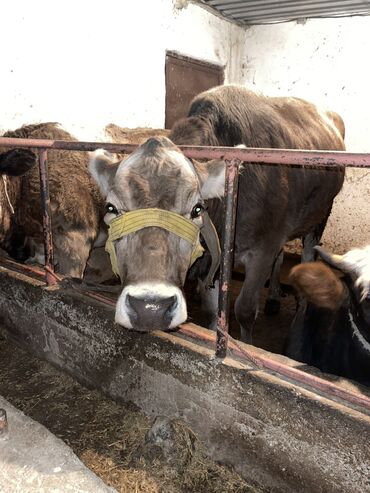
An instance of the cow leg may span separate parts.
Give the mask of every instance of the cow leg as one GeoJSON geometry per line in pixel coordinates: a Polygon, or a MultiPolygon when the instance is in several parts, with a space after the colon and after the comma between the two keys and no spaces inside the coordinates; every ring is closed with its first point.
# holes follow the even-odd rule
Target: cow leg
{"type": "Polygon", "coordinates": [[[276,250],[267,252],[259,251],[250,252],[245,256],[245,260],[241,259],[245,267],[245,277],[242,289],[235,303],[235,314],[241,329],[241,341],[252,343],[252,333],[258,313],[258,309],[261,291],[270,275],[274,261],[280,251],[280,245],[276,250]]]}
{"type": "Polygon", "coordinates": [[[317,256],[316,251],[315,253],[314,247],[320,244],[320,241],[326,225],[330,212],[330,210],[325,218],[321,223],[317,225],[305,236],[304,236],[302,240],[303,244],[303,249],[301,258],[301,262],[311,262],[316,260],[317,256]]]}
{"type": "Polygon", "coordinates": [[[264,310],[265,314],[270,315],[275,315],[279,313],[280,309],[280,300],[282,293],[280,282],[280,271],[284,256],[283,248],[276,258],[273,267],[270,278],[269,289],[267,298],[264,310]]]}
{"type": "Polygon", "coordinates": [[[83,230],[70,230],[61,234],[55,235],[54,243],[58,261],[58,272],[63,275],[69,277],[82,278],[93,242],[93,234],[88,234],[83,230]]]}
{"type": "Polygon", "coordinates": [[[306,333],[307,331],[305,327],[304,320],[307,307],[307,303],[306,300],[302,299],[297,308],[295,316],[291,324],[288,337],[285,345],[283,354],[289,357],[298,361],[304,361],[304,350],[309,351],[312,344],[312,336],[306,333]]]}

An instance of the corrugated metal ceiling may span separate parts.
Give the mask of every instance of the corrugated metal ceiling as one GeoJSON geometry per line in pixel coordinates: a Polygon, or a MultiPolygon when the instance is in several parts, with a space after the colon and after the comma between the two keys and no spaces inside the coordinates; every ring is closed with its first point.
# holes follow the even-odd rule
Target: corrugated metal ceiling
{"type": "Polygon", "coordinates": [[[317,17],[336,17],[356,15],[370,15],[370,0],[294,0],[276,1],[278,0],[200,0],[205,4],[215,9],[229,19],[245,24],[256,24],[280,22],[297,19],[317,17]]]}

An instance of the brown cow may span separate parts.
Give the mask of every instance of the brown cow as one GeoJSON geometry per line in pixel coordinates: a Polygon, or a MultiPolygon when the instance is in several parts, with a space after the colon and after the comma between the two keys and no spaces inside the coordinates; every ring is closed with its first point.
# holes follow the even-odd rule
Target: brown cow
{"type": "MultiPolygon", "coordinates": [[[[183,225],[185,217],[187,227],[191,230],[190,222],[201,228],[204,221],[204,200],[222,196],[224,184],[224,163],[218,160],[207,164],[191,163],[167,138],[151,139],[139,148],[127,159],[114,166],[110,157],[100,152],[92,159],[91,170],[107,200],[106,222],[111,223],[116,218],[123,221],[128,212],[140,211],[140,229],[126,234],[119,223],[112,238],[112,245],[123,287],[116,309],[116,320],[125,327],[138,330],[171,329],[186,319],[187,313],[185,300],[181,290],[195,245],[193,236],[186,241],[172,231],[166,231],[166,220],[157,216],[163,211],[175,213],[176,221],[183,225]],[[146,209],[155,209],[149,214],[156,217],[154,225],[143,227],[146,209]]],[[[245,267],[245,281],[235,307],[244,339],[252,329],[257,312],[260,292],[270,274],[276,258],[286,242],[292,238],[305,237],[304,256],[307,260],[313,257],[313,247],[320,239],[335,196],[343,184],[344,170],[302,169],[275,166],[245,165],[240,177],[236,234],[235,261],[245,267]]],[[[170,135],[172,139],[180,143],[235,145],[243,143],[247,146],[320,149],[344,149],[343,137],[328,114],[318,111],[313,104],[293,98],[267,98],[237,86],[216,88],[199,96],[193,101],[188,118],[177,124],[170,135]]],[[[222,203],[218,200],[210,204],[209,213],[219,230],[222,220],[222,203]]]]}
{"type": "MultiPolygon", "coordinates": [[[[279,270],[282,258],[276,250],[283,247],[285,241],[299,237],[304,239],[303,261],[313,260],[313,246],[319,242],[331,209],[333,199],[342,186],[344,174],[300,169],[292,170],[247,165],[244,169],[241,181],[236,237],[236,261],[245,268],[246,276],[242,291],[236,303],[236,314],[242,329],[242,338],[248,341],[257,313],[260,290],[271,272],[269,297],[266,304],[267,313],[277,312],[280,303],[279,270]]],[[[315,105],[299,98],[267,97],[255,93],[244,87],[231,85],[216,87],[197,96],[192,102],[187,117],[180,120],[174,125],[169,138],[178,144],[234,146],[242,144],[248,147],[332,150],[345,150],[344,139],[345,130],[343,121],[337,113],[330,111],[320,111],[315,105]]],[[[210,312],[212,326],[215,320],[217,295],[210,290],[202,290],[204,307],[210,312]]],[[[220,234],[222,213],[220,201],[208,202],[209,212],[220,234]]],[[[196,265],[199,272],[205,264],[206,259],[196,265]]]]}
{"type": "MultiPolygon", "coordinates": [[[[57,270],[63,275],[82,278],[87,260],[98,233],[103,206],[101,196],[96,186],[92,181],[87,170],[88,153],[80,152],[49,150],[48,155],[50,195],[51,199],[52,225],[57,270]]],[[[9,200],[3,190],[0,201],[2,210],[0,245],[14,257],[21,260],[30,257],[42,263],[44,259],[42,221],[40,205],[39,174],[36,166],[22,176],[11,176],[16,163],[8,159],[7,165],[1,166],[1,173],[7,177],[6,189],[9,200]]],[[[6,132],[3,137],[63,140],[75,140],[71,135],[54,123],[43,123],[25,126],[17,130],[6,132]]]]}
{"type": "Polygon", "coordinates": [[[163,129],[156,129],[143,127],[133,128],[121,127],[115,124],[111,123],[105,127],[105,132],[110,139],[113,143],[134,144],[142,145],[146,140],[152,137],[168,136],[171,130],[163,129]]]}

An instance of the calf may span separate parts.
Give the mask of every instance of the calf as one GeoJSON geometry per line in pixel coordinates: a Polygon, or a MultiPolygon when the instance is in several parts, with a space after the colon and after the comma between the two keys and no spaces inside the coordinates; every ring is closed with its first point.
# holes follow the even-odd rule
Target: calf
{"type": "MultiPolygon", "coordinates": [[[[88,172],[88,154],[83,152],[48,150],[50,201],[52,217],[52,228],[57,269],[63,275],[82,278],[89,254],[99,231],[101,214],[104,209],[101,196],[96,186],[91,179],[88,172]]],[[[35,162],[30,157],[30,151],[11,151],[6,158],[0,159],[0,170],[3,176],[7,176],[6,186],[2,184],[3,192],[0,196],[1,213],[0,234],[0,246],[16,259],[21,260],[31,257],[40,263],[44,262],[43,238],[38,169],[31,166],[35,162]],[[23,176],[14,176],[28,170],[23,176]]],[[[3,137],[61,140],[76,140],[53,122],[25,126],[17,130],[6,132],[3,137]]]]}
{"type": "Polygon", "coordinates": [[[316,249],[327,264],[339,270],[344,277],[339,278],[328,266],[320,262],[302,264],[293,268],[290,275],[290,280],[296,289],[300,297],[297,313],[292,325],[286,348],[286,354],[290,357],[319,368],[323,371],[351,378],[370,386],[370,245],[363,248],[350,251],[342,256],[329,254],[317,246],[316,249]]]}

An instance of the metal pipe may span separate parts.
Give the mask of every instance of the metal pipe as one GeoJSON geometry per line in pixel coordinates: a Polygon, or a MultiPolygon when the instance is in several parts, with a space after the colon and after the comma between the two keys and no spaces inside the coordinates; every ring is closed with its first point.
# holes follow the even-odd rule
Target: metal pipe
{"type": "MultiPolygon", "coordinates": [[[[327,398],[341,399],[344,402],[360,406],[370,412],[370,398],[364,394],[358,392],[354,392],[336,383],[304,371],[296,367],[279,362],[276,358],[270,357],[264,352],[256,350],[254,347],[236,340],[229,336],[229,349],[233,355],[240,357],[255,370],[266,370],[284,378],[297,385],[305,385],[307,389],[313,392],[319,392],[327,398]]],[[[205,330],[201,328],[200,331],[194,324],[182,324],[179,332],[189,337],[214,345],[215,340],[215,336],[214,332],[205,330]]]]}
{"type": "MultiPolygon", "coordinates": [[[[370,153],[352,153],[345,151],[326,151],[304,150],[278,149],[248,148],[216,147],[194,146],[179,146],[186,156],[197,159],[222,159],[229,160],[238,159],[245,162],[266,163],[264,164],[278,165],[299,166],[329,169],[333,169],[333,165],[342,165],[348,167],[370,168],[370,153]]],[[[131,144],[122,144],[83,142],[75,142],[55,140],[7,138],[0,137],[0,146],[9,146],[84,151],[93,151],[99,148],[103,148],[111,152],[116,153],[124,152],[129,153],[135,150],[139,146],[131,144]]]]}
{"type": "Polygon", "coordinates": [[[224,227],[222,241],[222,254],[220,268],[220,274],[218,300],[218,313],[217,328],[216,351],[216,357],[223,358],[226,356],[229,326],[229,310],[230,298],[229,294],[233,262],[234,243],[238,189],[239,169],[240,161],[236,159],[230,162],[227,162],[225,172],[225,185],[224,214],[223,221],[224,227]]]}
{"type": "Polygon", "coordinates": [[[56,285],[56,279],[54,275],[54,257],[51,224],[50,206],[49,185],[48,178],[47,155],[47,150],[42,148],[39,152],[39,165],[40,187],[41,207],[43,223],[44,250],[45,254],[45,271],[46,281],[48,285],[56,285]]]}

